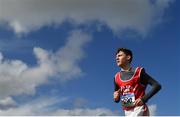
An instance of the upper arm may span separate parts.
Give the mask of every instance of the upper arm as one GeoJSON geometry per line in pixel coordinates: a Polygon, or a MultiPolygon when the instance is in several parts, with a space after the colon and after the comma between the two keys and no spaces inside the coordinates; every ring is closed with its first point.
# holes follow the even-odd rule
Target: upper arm
{"type": "Polygon", "coordinates": [[[120,88],[119,87],[116,82],[115,80],[115,76],[114,78],[114,91],[116,91],[120,88]]]}
{"type": "Polygon", "coordinates": [[[144,67],[141,72],[140,79],[141,83],[144,85],[150,84],[151,86],[157,84],[155,85],[160,84],[148,74],[146,73],[144,67]]]}

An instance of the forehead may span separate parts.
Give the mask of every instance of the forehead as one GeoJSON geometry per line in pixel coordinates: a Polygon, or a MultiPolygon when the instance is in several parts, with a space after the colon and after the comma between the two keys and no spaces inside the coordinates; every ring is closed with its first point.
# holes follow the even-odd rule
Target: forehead
{"type": "Polygon", "coordinates": [[[116,56],[126,54],[122,51],[119,51],[116,55],[116,56]]]}

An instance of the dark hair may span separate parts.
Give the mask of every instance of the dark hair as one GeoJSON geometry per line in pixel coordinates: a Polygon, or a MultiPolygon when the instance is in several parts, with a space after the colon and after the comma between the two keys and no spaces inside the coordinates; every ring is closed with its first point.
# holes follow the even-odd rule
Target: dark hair
{"type": "Polygon", "coordinates": [[[118,48],[116,54],[116,55],[121,51],[125,53],[127,55],[131,56],[131,57],[129,61],[129,63],[131,63],[133,56],[132,51],[126,48],[118,48]]]}

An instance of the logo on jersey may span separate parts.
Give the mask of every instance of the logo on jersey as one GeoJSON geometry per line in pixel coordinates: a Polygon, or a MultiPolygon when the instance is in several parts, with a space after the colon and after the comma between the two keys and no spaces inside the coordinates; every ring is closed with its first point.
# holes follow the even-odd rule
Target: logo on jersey
{"type": "Polygon", "coordinates": [[[121,96],[121,100],[122,106],[128,107],[133,106],[134,106],[135,98],[135,96],[133,92],[133,87],[129,85],[128,85],[121,87],[122,95],[121,96]]]}

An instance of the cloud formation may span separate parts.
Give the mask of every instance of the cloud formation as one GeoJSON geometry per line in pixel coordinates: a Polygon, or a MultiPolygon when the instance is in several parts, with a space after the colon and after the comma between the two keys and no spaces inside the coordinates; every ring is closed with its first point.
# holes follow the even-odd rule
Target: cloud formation
{"type": "Polygon", "coordinates": [[[10,97],[6,97],[4,100],[0,100],[0,110],[5,110],[16,107],[17,105],[15,101],[10,97]]]}
{"type": "Polygon", "coordinates": [[[52,115],[56,116],[54,115],[63,116],[116,116],[119,114],[116,112],[114,112],[106,108],[100,108],[90,109],[88,108],[86,109],[77,108],[75,109],[70,110],[66,109],[60,109],[56,111],[56,112],[52,114],[52,115]]]}
{"type": "Polygon", "coordinates": [[[108,115],[118,115],[118,113],[116,112],[114,112],[106,108],[91,108],[93,109],[88,108],[84,108],[66,109],[61,108],[57,109],[53,109],[52,106],[53,105],[58,104],[56,103],[61,104],[65,103],[70,100],[67,99],[69,98],[51,97],[39,97],[39,98],[22,105],[18,106],[15,108],[11,108],[4,110],[0,110],[0,115],[7,116],[12,116],[10,115],[17,116],[35,116],[39,115],[43,116],[47,115],[50,116],[75,116],[73,115],[79,116],[83,116],[81,115],[87,116],[85,115],[89,116],[108,115]]]}
{"type": "Polygon", "coordinates": [[[153,104],[148,106],[149,107],[150,115],[152,116],[156,116],[157,106],[156,104],[153,104]]]}
{"type": "Polygon", "coordinates": [[[5,98],[13,95],[26,94],[34,94],[36,91],[36,87],[40,85],[48,82],[48,78],[54,76],[60,80],[58,81],[66,81],[81,76],[83,73],[79,65],[79,62],[83,59],[85,55],[83,50],[87,43],[91,41],[91,36],[79,30],[76,30],[71,32],[69,36],[65,45],[55,52],[48,51],[39,47],[35,47],[34,50],[34,55],[36,56],[37,60],[37,65],[33,66],[29,66],[24,62],[20,60],[9,60],[5,58],[0,53],[0,99],[5,99],[5,98]]]}
{"type": "Polygon", "coordinates": [[[0,0],[0,24],[6,24],[10,27],[17,33],[25,33],[42,28],[43,26],[52,25],[59,25],[65,21],[69,21],[73,24],[87,24],[92,21],[98,21],[100,24],[105,25],[112,29],[114,33],[120,32],[124,29],[131,29],[136,31],[140,34],[145,35],[148,31],[153,25],[158,23],[161,19],[165,9],[169,6],[169,0],[157,0],[152,2],[151,0],[110,0],[112,1],[106,0],[74,0],[76,1],[68,0],[47,0],[42,2],[41,0],[0,0]]]}
{"type": "Polygon", "coordinates": [[[41,114],[45,115],[47,114],[42,114],[46,112],[47,113],[49,112],[45,109],[48,109],[48,107],[54,104],[58,103],[62,103],[66,101],[67,100],[66,98],[62,98],[48,97],[40,97],[32,101],[30,101],[22,105],[18,105],[14,108],[9,108],[5,110],[0,110],[0,114],[1,116],[4,115],[4,116],[7,115],[11,116],[12,115],[20,116],[21,115],[27,116],[28,115],[37,115],[41,114]]]}

